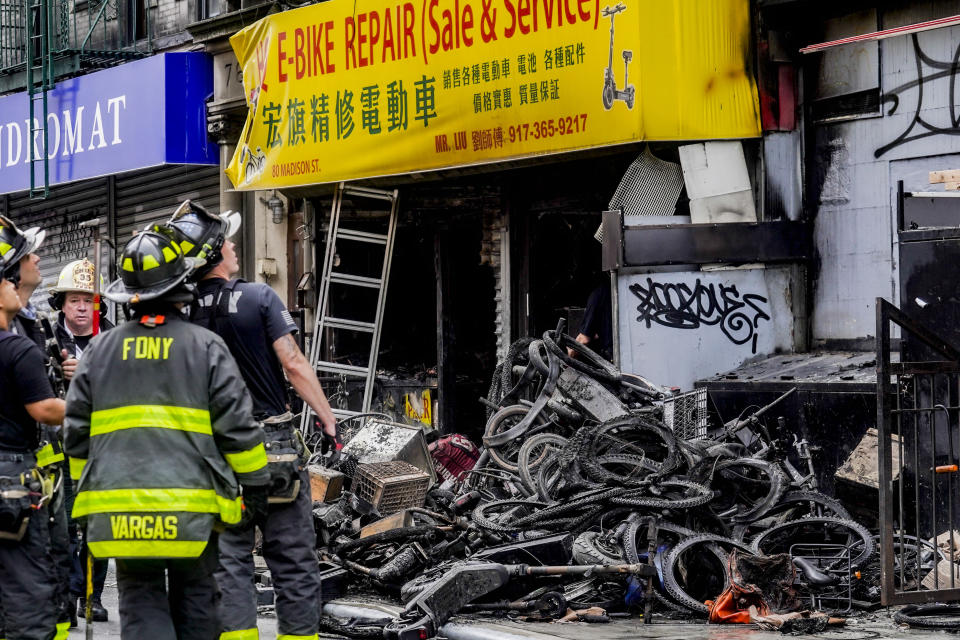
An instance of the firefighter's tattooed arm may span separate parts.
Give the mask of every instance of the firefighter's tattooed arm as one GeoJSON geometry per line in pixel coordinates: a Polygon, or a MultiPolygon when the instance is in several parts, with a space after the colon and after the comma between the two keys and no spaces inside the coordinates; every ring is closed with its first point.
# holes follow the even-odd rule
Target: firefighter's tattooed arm
{"type": "Polygon", "coordinates": [[[292,336],[288,334],[274,341],[273,346],[283,369],[295,391],[310,407],[322,423],[324,432],[331,436],[336,436],[336,421],[326,397],[317,378],[316,373],[292,336]]]}

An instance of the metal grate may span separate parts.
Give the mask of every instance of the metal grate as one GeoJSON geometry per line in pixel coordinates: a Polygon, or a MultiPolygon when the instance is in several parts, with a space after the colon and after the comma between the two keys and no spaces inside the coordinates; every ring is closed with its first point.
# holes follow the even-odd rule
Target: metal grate
{"type": "Polygon", "coordinates": [[[430,475],[408,463],[400,461],[362,464],[358,465],[353,486],[354,493],[360,498],[373,505],[384,517],[407,508],[423,506],[430,480],[430,475]]]}
{"type": "Polygon", "coordinates": [[[797,591],[800,596],[809,599],[810,608],[819,611],[828,611],[832,613],[846,613],[852,609],[853,597],[852,587],[855,577],[852,566],[852,552],[849,546],[837,544],[820,544],[804,543],[790,546],[789,553],[792,558],[803,558],[811,562],[815,568],[829,575],[840,579],[836,585],[814,588],[801,582],[797,586],[797,591]]]}
{"type": "MultiPolygon", "coordinates": [[[[919,583],[911,577],[924,577],[921,554],[910,555],[907,540],[929,540],[960,528],[960,488],[955,477],[960,469],[960,352],[935,333],[883,299],[877,298],[877,390],[882,604],[960,601],[960,578],[955,571],[936,568],[933,576],[919,583]],[[901,335],[899,361],[895,361],[891,333],[894,324],[899,326],[901,335]]],[[[946,567],[952,567],[960,558],[960,551],[949,544],[946,567]]]]}
{"type": "Polygon", "coordinates": [[[699,388],[692,391],[677,395],[665,400],[663,404],[663,421],[667,427],[671,429],[677,438],[688,440],[693,440],[705,437],[707,430],[707,388],[699,388]]]}

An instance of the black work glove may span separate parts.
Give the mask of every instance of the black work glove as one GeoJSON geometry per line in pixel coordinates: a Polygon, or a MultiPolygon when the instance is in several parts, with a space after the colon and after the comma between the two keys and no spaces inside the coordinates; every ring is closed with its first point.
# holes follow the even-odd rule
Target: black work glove
{"type": "Polygon", "coordinates": [[[335,426],[336,434],[334,437],[323,431],[323,427],[319,420],[315,418],[315,428],[321,432],[321,456],[327,460],[325,466],[331,468],[336,464],[340,457],[340,452],[343,447],[340,432],[340,425],[338,421],[335,426]]]}
{"type": "Polygon", "coordinates": [[[236,528],[243,530],[262,525],[266,521],[268,510],[268,503],[269,485],[253,485],[255,486],[244,485],[242,497],[243,501],[243,512],[241,521],[236,528]]]}

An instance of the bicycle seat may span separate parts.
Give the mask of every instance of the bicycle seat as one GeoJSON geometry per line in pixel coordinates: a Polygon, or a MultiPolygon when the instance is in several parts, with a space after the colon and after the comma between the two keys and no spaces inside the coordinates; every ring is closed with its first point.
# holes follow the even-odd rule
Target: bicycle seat
{"type": "Polygon", "coordinates": [[[627,50],[623,50],[625,51],[622,51],[622,56],[625,62],[625,63],[629,63],[632,59],[632,51],[627,50]]]}
{"type": "Polygon", "coordinates": [[[823,587],[834,586],[840,582],[839,576],[828,574],[820,570],[808,559],[799,557],[792,558],[794,564],[802,573],[806,582],[812,587],[823,587]]]}

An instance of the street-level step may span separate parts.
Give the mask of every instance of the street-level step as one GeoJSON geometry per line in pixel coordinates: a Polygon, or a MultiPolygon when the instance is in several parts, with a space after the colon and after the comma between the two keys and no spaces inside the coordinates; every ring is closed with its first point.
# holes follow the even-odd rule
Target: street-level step
{"type": "Polygon", "coordinates": [[[323,361],[318,361],[315,368],[319,371],[323,371],[342,374],[362,377],[366,377],[369,372],[369,368],[360,366],[342,364],[323,361]]]}
{"type": "Polygon", "coordinates": [[[337,230],[337,239],[344,239],[383,245],[387,245],[388,235],[339,227],[337,230]]]}
{"type": "Polygon", "coordinates": [[[325,328],[330,328],[369,332],[373,332],[376,327],[374,323],[360,321],[328,316],[324,316],[323,323],[325,328]]]}
{"type": "Polygon", "coordinates": [[[375,278],[343,273],[334,273],[332,272],[329,279],[331,283],[338,283],[373,288],[380,288],[382,281],[380,278],[375,278]]]}

